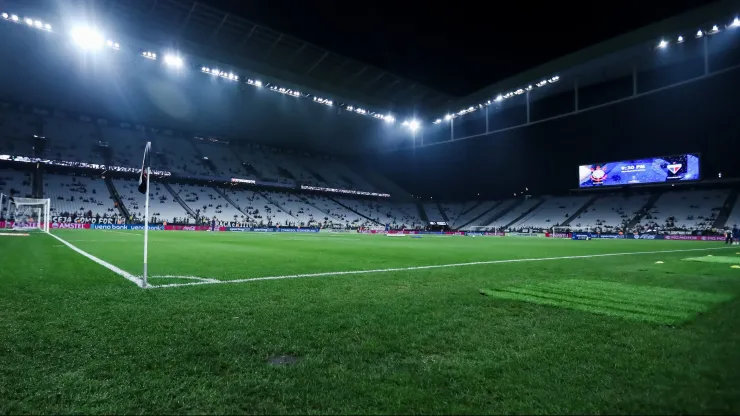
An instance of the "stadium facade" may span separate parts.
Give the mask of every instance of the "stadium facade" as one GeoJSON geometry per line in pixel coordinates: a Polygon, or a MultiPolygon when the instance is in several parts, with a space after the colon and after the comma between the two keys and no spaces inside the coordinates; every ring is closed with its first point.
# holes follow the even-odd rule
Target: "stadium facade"
{"type": "MultiPolygon", "coordinates": [[[[575,187],[577,166],[597,160],[623,160],[672,154],[701,154],[703,176],[736,175],[723,150],[734,142],[733,112],[740,94],[737,76],[740,23],[731,12],[735,2],[723,2],[631,34],[503,82],[458,101],[462,109],[437,118],[415,117],[415,108],[438,111],[449,98],[381,72],[354,94],[343,88],[377,70],[366,65],[347,74],[342,68],[360,65],[350,59],[332,68],[338,58],[325,51],[308,60],[313,44],[296,44],[292,39],[225,14],[219,20],[212,9],[168,0],[147,2],[77,3],[62,9],[32,10],[24,3],[9,3],[0,23],[5,41],[0,48],[7,60],[0,83],[3,94],[3,168],[9,169],[3,184],[5,194],[52,198],[52,215],[66,220],[119,217],[131,221],[141,218],[141,201],[130,193],[140,150],[148,140],[155,144],[155,222],[194,224],[213,218],[232,226],[368,227],[423,228],[434,222],[457,228],[543,229],[573,224],[605,196],[545,197],[575,187]],[[225,54],[237,39],[247,57],[225,54]],[[344,77],[336,86],[329,85],[330,73],[344,77]],[[440,199],[468,200],[463,203],[439,204],[440,199]],[[388,76],[391,86],[371,88],[388,76]],[[161,21],[169,10],[171,22],[161,21]]],[[[698,190],[707,201],[680,220],[646,214],[666,201],[650,197],[619,203],[617,217],[595,218],[585,228],[655,227],[694,231],[716,228],[731,220],[737,194],[722,183],[720,189],[698,190]]]]}

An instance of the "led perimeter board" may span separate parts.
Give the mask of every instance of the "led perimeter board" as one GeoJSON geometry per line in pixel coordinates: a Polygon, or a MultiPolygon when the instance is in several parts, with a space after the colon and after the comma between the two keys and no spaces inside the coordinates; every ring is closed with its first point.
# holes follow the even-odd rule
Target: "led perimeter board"
{"type": "Polygon", "coordinates": [[[599,163],[579,166],[579,187],[584,188],[604,186],[624,186],[624,185],[693,181],[700,179],[700,163],[698,154],[683,154],[679,155],[612,162],[599,163]]]}

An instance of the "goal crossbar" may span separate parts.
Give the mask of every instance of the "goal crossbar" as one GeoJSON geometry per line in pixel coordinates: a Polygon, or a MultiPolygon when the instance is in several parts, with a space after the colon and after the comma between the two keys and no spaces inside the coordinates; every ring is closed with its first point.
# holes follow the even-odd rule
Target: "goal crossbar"
{"type": "Polygon", "coordinates": [[[23,198],[17,197],[10,197],[8,205],[6,223],[12,223],[15,228],[37,228],[45,232],[49,232],[50,222],[50,199],[23,198]],[[36,220],[29,225],[28,222],[22,223],[19,221],[27,219],[29,210],[31,214],[30,217],[36,220]],[[22,216],[27,218],[20,218],[22,216]]]}

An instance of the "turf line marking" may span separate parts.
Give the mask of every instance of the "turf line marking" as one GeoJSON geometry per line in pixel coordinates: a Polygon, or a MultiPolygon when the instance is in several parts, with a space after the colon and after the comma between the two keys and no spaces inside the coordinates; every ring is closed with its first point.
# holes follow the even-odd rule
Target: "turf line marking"
{"type": "Polygon", "coordinates": [[[143,283],[142,279],[127,272],[109,263],[82,250],[63,239],[53,234],[49,233],[48,234],[76,252],[84,256],[98,264],[106,268],[132,282],[136,284],[137,286],[142,287],[143,283]]]}
{"type": "Polygon", "coordinates": [[[419,266],[392,268],[364,270],[327,272],[274,276],[227,280],[209,279],[203,281],[157,285],[150,285],[146,288],[168,288],[199,285],[212,284],[245,283],[267,280],[273,280],[292,279],[316,277],[380,273],[409,271],[484,265],[509,263],[530,262],[559,260],[582,259],[617,256],[671,253],[719,250],[727,249],[732,247],[717,247],[713,248],[684,249],[655,251],[610,253],[573,256],[538,258],[510,259],[436,265],[419,266]]]}

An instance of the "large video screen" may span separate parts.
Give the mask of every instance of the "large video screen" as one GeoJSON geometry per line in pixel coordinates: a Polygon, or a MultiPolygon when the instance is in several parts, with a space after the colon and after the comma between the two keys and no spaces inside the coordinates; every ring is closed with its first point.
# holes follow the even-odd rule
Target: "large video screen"
{"type": "Polygon", "coordinates": [[[660,183],[678,181],[691,181],[700,179],[700,169],[699,156],[694,154],[679,155],[642,159],[581,165],[579,169],[579,187],[584,188],[602,186],[620,186],[638,184],[660,183]]]}

